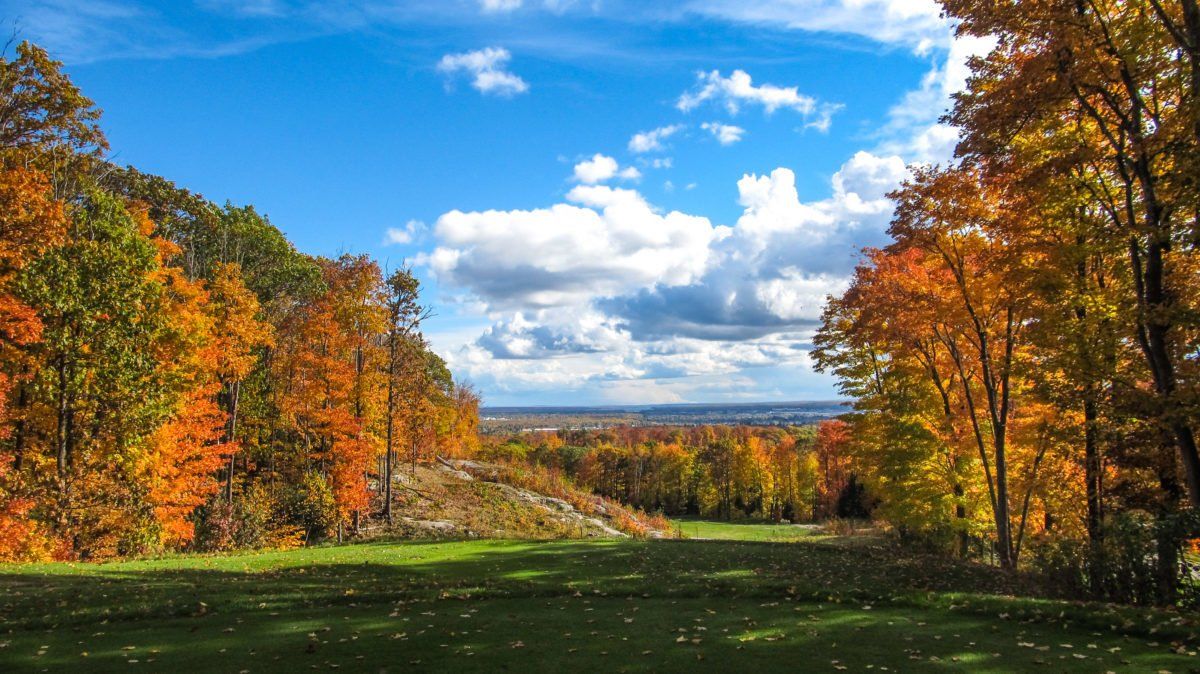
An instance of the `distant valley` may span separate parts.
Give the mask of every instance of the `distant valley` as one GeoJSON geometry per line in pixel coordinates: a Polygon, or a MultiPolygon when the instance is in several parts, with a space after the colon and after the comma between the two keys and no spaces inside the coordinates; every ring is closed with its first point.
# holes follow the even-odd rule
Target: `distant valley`
{"type": "Polygon", "coordinates": [[[714,403],[639,405],[581,406],[484,407],[480,411],[480,428],[485,433],[508,433],[524,431],[547,431],[565,429],[594,429],[618,426],[704,425],[719,424],[769,426],[801,425],[837,417],[851,411],[850,403],[843,401],[791,401],[785,402],[714,403]]]}

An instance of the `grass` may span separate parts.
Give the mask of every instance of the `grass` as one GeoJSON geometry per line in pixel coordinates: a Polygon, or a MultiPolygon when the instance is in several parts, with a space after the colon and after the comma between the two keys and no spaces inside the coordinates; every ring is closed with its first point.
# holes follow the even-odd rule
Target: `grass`
{"type": "Polygon", "coordinates": [[[753,522],[726,522],[682,518],[672,520],[673,531],[681,532],[685,537],[694,539],[717,540],[766,541],[773,542],[794,542],[820,535],[820,530],[814,526],[753,522]]]}
{"type": "Polygon", "coordinates": [[[522,670],[691,671],[756,667],[808,671],[1192,671],[1200,662],[1189,653],[1191,622],[1174,614],[1004,596],[1025,590],[1019,580],[999,578],[989,569],[928,558],[905,557],[885,548],[847,548],[815,541],[780,543],[741,540],[547,541],[478,540],[454,542],[388,542],[223,556],[194,556],[93,565],[48,564],[0,567],[0,671],[187,671],[258,672],[340,668],[353,671],[471,671],[522,670]]]}

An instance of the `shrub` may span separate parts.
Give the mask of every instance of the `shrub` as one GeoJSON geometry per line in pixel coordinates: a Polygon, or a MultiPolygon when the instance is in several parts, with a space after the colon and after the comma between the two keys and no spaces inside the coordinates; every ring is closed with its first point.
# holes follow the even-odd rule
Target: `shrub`
{"type": "Polygon", "coordinates": [[[326,479],[317,472],[309,472],[289,492],[286,504],[287,521],[303,529],[305,542],[315,542],[326,538],[338,522],[337,508],[332,490],[326,479]]]}
{"type": "Polygon", "coordinates": [[[1158,518],[1141,511],[1119,513],[1105,522],[1101,544],[1095,548],[1085,539],[1043,535],[1030,539],[1028,563],[1055,589],[1069,596],[1145,605],[1160,603],[1163,597],[1159,567],[1160,544],[1165,545],[1177,562],[1174,567],[1179,603],[1190,606],[1200,604],[1200,591],[1196,579],[1197,566],[1183,552],[1194,526],[1195,515],[1187,513],[1158,518]]]}

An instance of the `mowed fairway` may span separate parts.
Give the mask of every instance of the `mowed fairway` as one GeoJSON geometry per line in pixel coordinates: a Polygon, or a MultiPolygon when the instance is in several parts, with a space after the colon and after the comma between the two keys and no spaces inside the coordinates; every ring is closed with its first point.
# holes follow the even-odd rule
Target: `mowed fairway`
{"type": "Polygon", "coordinates": [[[352,671],[691,671],[766,668],[794,671],[1152,671],[1187,672],[1200,665],[1180,641],[1190,630],[1172,615],[997,596],[1016,587],[996,580],[993,570],[922,558],[901,557],[889,549],[810,542],[785,543],[715,540],[655,541],[493,541],[377,543],[219,557],[192,557],[95,565],[10,566],[0,572],[0,671],[183,671],[259,672],[342,669],[352,671]]]}
{"type": "Polygon", "coordinates": [[[689,519],[677,519],[672,521],[676,531],[691,539],[732,540],[782,542],[792,542],[823,535],[819,527],[812,525],[803,525],[748,522],[729,522],[689,519]]]}

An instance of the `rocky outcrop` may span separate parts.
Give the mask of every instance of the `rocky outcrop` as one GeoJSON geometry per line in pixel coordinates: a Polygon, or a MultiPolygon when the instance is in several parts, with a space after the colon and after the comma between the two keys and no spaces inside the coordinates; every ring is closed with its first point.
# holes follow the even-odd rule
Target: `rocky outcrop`
{"type": "MultiPolygon", "coordinates": [[[[508,484],[502,479],[509,469],[500,465],[470,460],[436,458],[439,469],[448,474],[465,475],[470,479],[487,482],[503,492],[509,498],[530,504],[542,510],[562,523],[579,529],[582,535],[588,537],[603,537],[626,538],[627,534],[614,527],[610,521],[619,513],[613,512],[616,508],[605,504],[602,499],[596,498],[590,506],[591,512],[582,512],[573,504],[565,500],[541,494],[508,484]]],[[[652,532],[650,536],[655,537],[658,532],[652,532]]]]}

